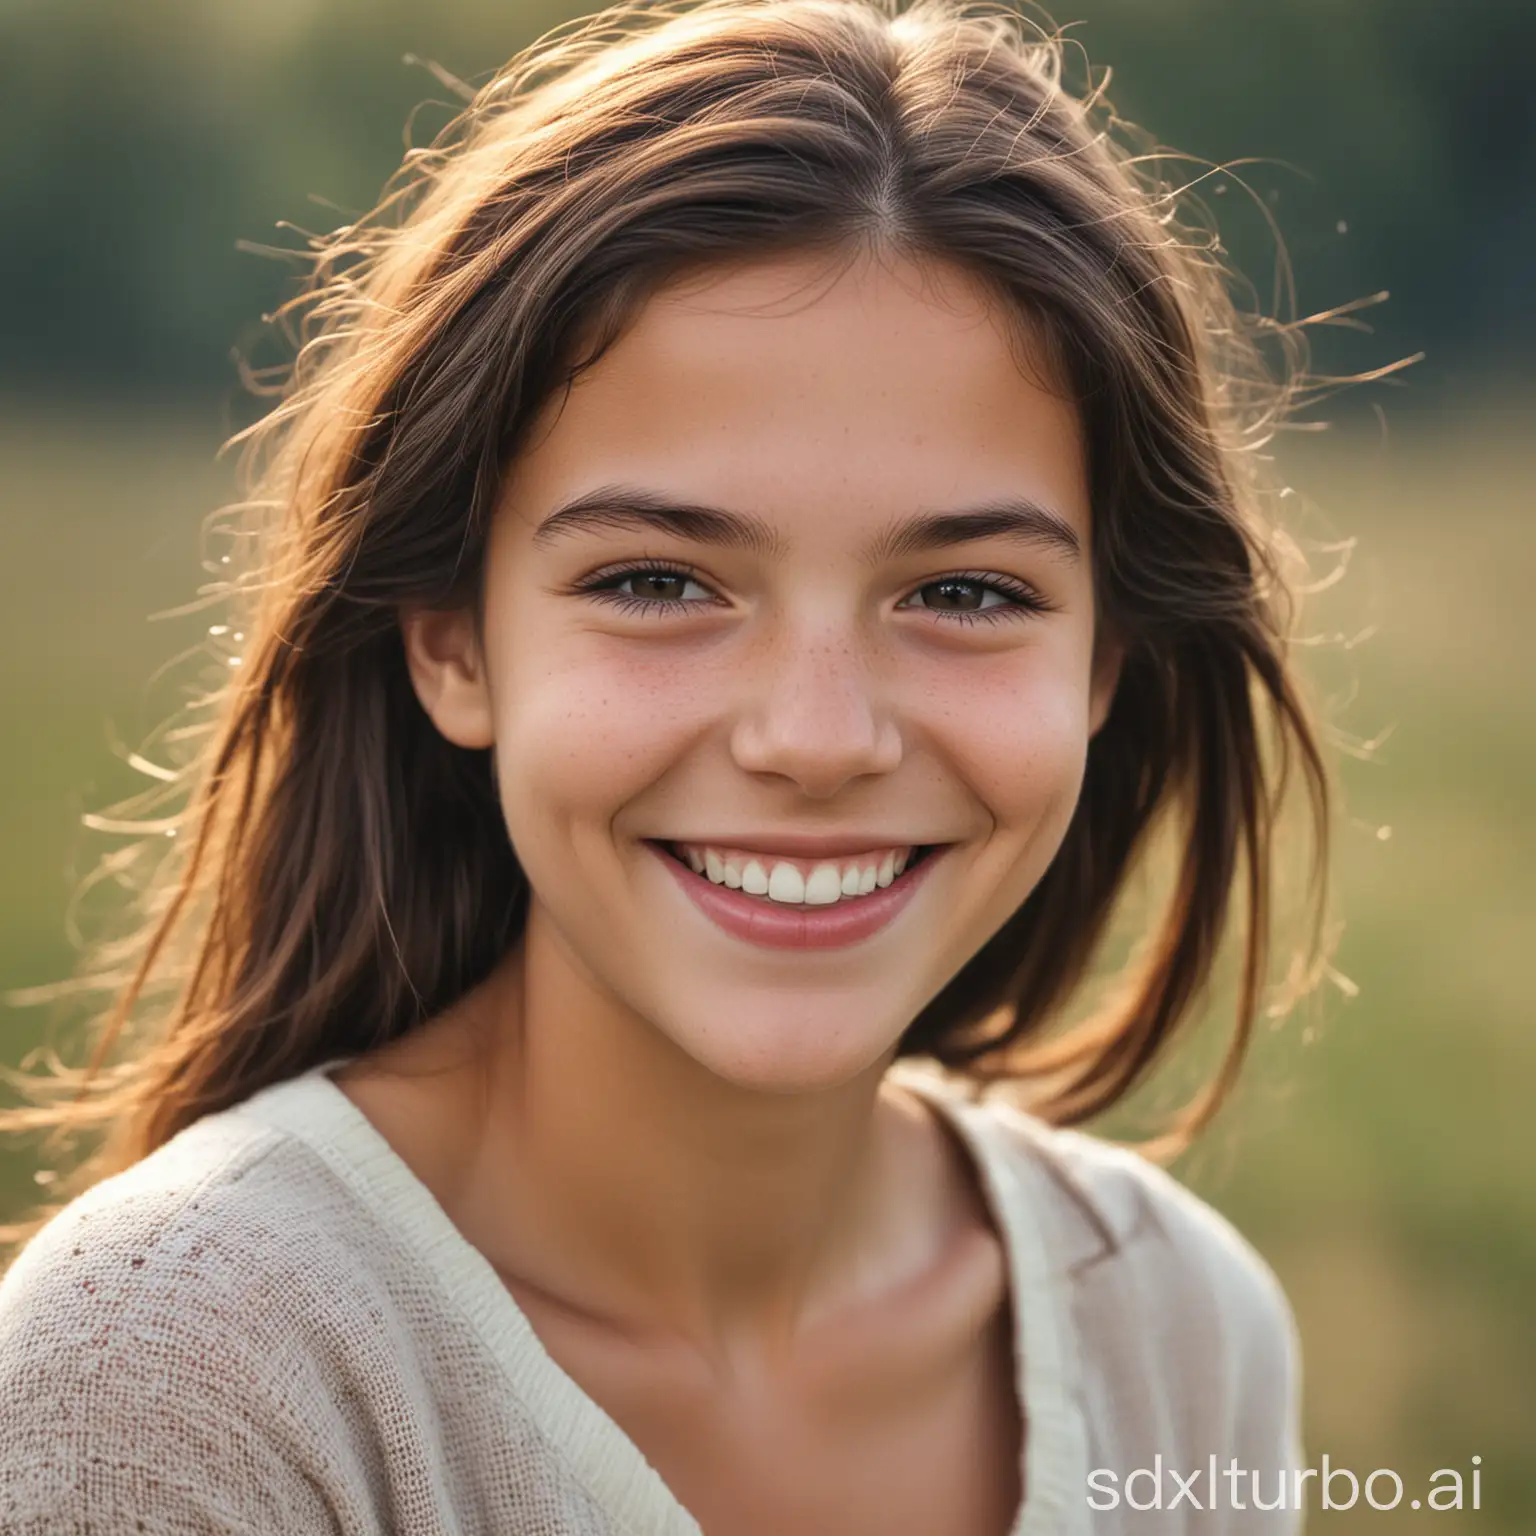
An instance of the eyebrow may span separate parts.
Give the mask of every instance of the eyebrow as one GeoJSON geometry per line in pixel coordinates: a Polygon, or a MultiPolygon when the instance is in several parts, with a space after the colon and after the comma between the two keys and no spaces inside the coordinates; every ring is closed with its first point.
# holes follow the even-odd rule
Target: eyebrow
{"type": "MultiPolygon", "coordinates": [[[[640,487],[611,484],[577,495],[544,518],[532,537],[540,548],[577,532],[655,530],[699,543],[747,550],[765,557],[782,557],[786,546],[777,531],[763,518],[714,506],[670,498],[640,487]]],[[[990,538],[1050,548],[1073,562],[1081,557],[1081,540],[1069,521],[1049,507],[1023,496],[1006,496],[965,508],[925,513],[891,524],[866,547],[863,558],[871,565],[912,554],[990,538]]]]}

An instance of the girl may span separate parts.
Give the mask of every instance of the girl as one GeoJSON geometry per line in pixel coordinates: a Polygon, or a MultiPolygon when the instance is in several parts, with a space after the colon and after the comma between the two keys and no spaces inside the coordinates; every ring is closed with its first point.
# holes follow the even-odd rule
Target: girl
{"type": "Polygon", "coordinates": [[[248,438],[252,494],[230,550],[228,678],[201,754],[163,771],[190,803],[142,830],[169,833],[135,960],[73,1103],[6,1122],[110,1129],[64,1203],[31,1224],[0,1290],[0,1525],[7,1531],[975,1535],[1296,1529],[1297,1361],[1293,1318],[1271,1271],[1229,1225],[1142,1157],[1072,1129],[1140,1083],[1203,993],[1237,884],[1247,913],[1237,1024],[1223,1067],[1165,1145],[1189,1139],[1228,1090],[1264,988],[1273,839],[1288,763],[1298,763],[1321,838],[1328,780],[1287,656],[1288,591],[1248,464],[1274,416],[1219,268],[1060,78],[1062,49],[1000,10],[858,0],[715,0],[686,10],[609,12],[518,57],[363,222],[321,241],[302,348],[283,399],[248,438]],[[1159,826],[1175,838],[1172,891],[1122,992],[1083,1025],[1062,1030],[1120,894],[1159,826]],[[178,992],[100,1087],[101,1063],[152,981],[178,992]],[[1028,1109],[979,1094],[1010,1081],[1028,1109]]]}

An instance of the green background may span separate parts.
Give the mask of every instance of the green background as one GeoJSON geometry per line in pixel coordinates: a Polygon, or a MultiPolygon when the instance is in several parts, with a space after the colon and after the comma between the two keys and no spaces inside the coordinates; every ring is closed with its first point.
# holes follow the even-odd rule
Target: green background
{"type": "MultiPolygon", "coordinates": [[[[1263,214],[1276,218],[1295,267],[1302,314],[1389,289],[1392,298],[1362,315],[1374,329],[1317,332],[1318,364],[1349,372],[1426,354],[1392,382],[1358,386],[1312,411],[1276,448],[1299,532],[1316,543],[1353,541],[1343,579],[1314,602],[1306,659],[1341,737],[1376,748],[1340,762],[1346,797],[1336,848],[1341,980],[1260,1043],[1240,1096],[1180,1172],[1241,1225],[1274,1265],[1296,1306],[1305,1348],[1308,1461],[1400,1472],[1413,1498],[1440,1467],[1483,1470],[1480,1512],[1312,1512],[1311,1529],[1527,1533],[1536,1529],[1536,1032],[1531,1031],[1536,650],[1530,642],[1535,314],[1536,149],[1527,61],[1536,54],[1536,5],[1382,0],[1084,0],[1056,11],[1096,66],[1114,65],[1110,96],[1121,113],[1193,156],[1261,162],[1203,182],[1204,199],[1267,309],[1276,261],[1263,214]]],[[[237,383],[231,349],[259,364],[282,360],[258,318],[293,290],[295,268],[236,245],[303,245],[276,221],[318,231],[368,208],[401,154],[406,117],[422,102],[411,141],[425,144],[451,114],[446,91],[402,55],[426,56],[473,83],[570,9],[472,0],[133,0],[0,0],[0,403],[0,694],[9,745],[0,762],[0,988],[32,987],[68,973],[75,925],[93,933],[113,896],[108,886],[68,913],[73,884],[122,839],[81,829],[79,819],[145,784],[120,759],[183,702],[188,662],[213,615],[149,618],[190,601],[201,581],[198,522],[234,492],[218,443],[258,411],[237,383]]],[[[29,1147],[0,1150],[0,1218],[15,1215],[38,1188],[29,1147]]],[[[14,1066],[42,1033],[44,1009],[0,1010],[0,1058],[14,1066]]]]}

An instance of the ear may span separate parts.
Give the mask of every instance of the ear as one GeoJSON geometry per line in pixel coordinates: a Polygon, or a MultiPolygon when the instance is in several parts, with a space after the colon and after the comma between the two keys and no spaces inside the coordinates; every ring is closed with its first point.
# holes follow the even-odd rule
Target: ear
{"type": "Polygon", "coordinates": [[[481,644],[477,635],[474,614],[470,609],[441,610],[402,607],[398,616],[408,668],[418,700],[441,734],[453,744],[467,748],[483,748],[495,745],[494,716],[481,644]]]}
{"type": "Polygon", "coordinates": [[[1090,686],[1089,717],[1089,736],[1095,736],[1103,725],[1110,711],[1123,667],[1125,652],[1124,643],[1109,627],[1101,623],[1096,631],[1090,686]]]}

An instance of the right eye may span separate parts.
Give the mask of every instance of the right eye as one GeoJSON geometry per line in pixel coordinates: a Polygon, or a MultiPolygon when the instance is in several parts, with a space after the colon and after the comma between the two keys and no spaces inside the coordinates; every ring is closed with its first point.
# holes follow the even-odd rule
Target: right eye
{"type": "Polygon", "coordinates": [[[697,599],[687,599],[682,595],[690,585],[706,590],[687,568],[658,564],[654,565],[632,566],[598,574],[581,585],[578,590],[598,600],[613,604],[627,611],[663,614],[701,605],[697,599]],[[627,592],[621,589],[632,584],[635,591],[627,592]]]}

